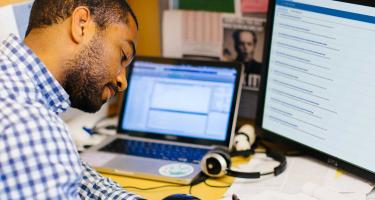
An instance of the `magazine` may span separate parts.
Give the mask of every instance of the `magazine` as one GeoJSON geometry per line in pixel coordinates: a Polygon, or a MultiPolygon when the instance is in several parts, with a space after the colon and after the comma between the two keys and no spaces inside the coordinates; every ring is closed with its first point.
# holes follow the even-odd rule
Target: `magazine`
{"type": "Polygon", "coordinates": [[[244,82],[243,89],[248,90],[253,90],[258,91],[260,83],[260,76],[262,65],[262,60],[264,45],[265,29],[265,25],[266,21],[264,18],[246,17],[239,17],[231,15],[222,15],[223,39],[222,60],[227,61],[234,61],[243,62],[245,69],[245,78],[244,82]]]}

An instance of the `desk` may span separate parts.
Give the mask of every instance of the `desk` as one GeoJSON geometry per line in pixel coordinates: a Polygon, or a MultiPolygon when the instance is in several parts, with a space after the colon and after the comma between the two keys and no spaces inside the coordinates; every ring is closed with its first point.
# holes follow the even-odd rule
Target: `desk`
{"type": "MultiPolygon", "coordinates": [[[[82,126],[90,127],[99,119],[107,113],[105,106],[101,111],[95,114],[79,114],[71,121],[68,124],[70,128],[70,131],[75,139],[80,138],[84,141],[88,138],[79,136],[85,133],[82,129],[82,126]]],[[[138,187],[141,188],[157,187],[165,185],[172,185],[168,183],[148,180],[108,174],[102,174],[105,176],[111,178],[117,182],[122,186],[138,187]]],[[[189,185],[184,187],[171,187],[161,188],[152,190],[148,190],[126,189],[149,199],[160,199],[171,194],[180,193],[189,193],[189,185]]],[[[224,194],[227,190],[227,188],[213,188],[202,183],[197,185],[192,188],[192,193],[193,195],[205,200],[213,200],[222,198],[224,194]]],[[[219,179],[209,179],[207,182],[212,185],[230,185],[235,179],[231,177],[224,177],[219,179]]],[[[247,162],[251,160],[239,157],[232,159],[233,165],[236,166],[247,162]]],[[[313,165],[323,166],[324,164],[312,159],[311,161],[313,165]]],[[[302,179],[305,182],[313,181],[308,178],[302,179]]],[[[303,184],[293,185],[293,187],[301,187],[303,184]]],[[[264,183],[261,179],[258,185],[262,185],[264,183]]],[[[289,166],[288,169],[294,168],[288,163],[289,166]]],[[[298,174],[303,177],[303,171],[298,174]]],[[[111,123],[117,123],[114,119],[111,123]]],[[[248,121],[240,121],[241,124],[248,121]]],[[[255,183],[257,184],[252,186],[257,186],[258,182],[255,183]]],[[[306,164],[305,166],[302,168],[306,168],[306,164]]]]}
{"type": "MultiPolygon", "coordinates": [[[[104,116],[107,112],[107,106],[103,106],[103,107],[98,113],[94,114],[78,113],[74,113],[75,117],[68,122],[68,124],[71,133],[76,142],[80,143],[81,142],[76,140],[81,140],[83,141],[87,140],[87,136],[81,136],[86,133],[82,130],[82,126],[91,127],[96,121],[104,116]]],[[[113,175],[109,174],[102,174],[105,176],[111,178],[117,182],[122,186],[130,186],[142,188],[156,187],[164,185],[171,185],[171,183],[161,182],[155,181],[122,176],[113,175]]],[[[171,194],[180,193],[189,193],[189,186],[182,187],[170,187],[162,188],[151,190],[146,190],[126,189],[149,199],[160,199],[171,194]]],[[[205,200],[209,200],[220,199],[227,190],[227,188],[213,188],[202,183],[197,185],[192,188],[192,193],[193,195],[205,200]]],[[[218,179],[210,179],[206,182],[213,185],[229,185],[233,182],[234,178],[230,177],[225,177],[218,179]]],[[[249,159],[239,157],[233,159],[233,165],[236,166],[249,161],[249,159]]],[[[240,123],[246,123],[242,119],[240,123]]],[[[111,121],[115,123],[116,119],[111,121]]]]}
{"type": "MultiPolygon", "coordinates": [[[[140,195],[141,195],[147,199],[153,200],[156,199],[160,199],[171,194],[180,193],[184,193],[189,194],[189,186],[185,186],[183,187],[170,187],[162,188],[151,190],[146,190],[126,189],[140,195]]],[[[128,177],[106,174],[102,174],[105,176],[111,178],[117,182],[122,186],[133,186],[142,188],[155,187],[166,185],[174,184],[168,183],[128,177]]],[[[227,188],[216,188],[210,187],[203,183],[193,186],[191,191],[193,195],[198,197],[204,200],[214,200],[222,198],[222,197],[227,190],[227,188]]],[[[224,177],[217,179],[208,179],[207,182],[212,185],[218,185],[220,186],[225,185],[229,185],[233,182],[234,178],[230,177],[224,177]]],[[[233,159],[234,165],[236,165],[247,162],[250,159],[240,158],[233,159]]]]}

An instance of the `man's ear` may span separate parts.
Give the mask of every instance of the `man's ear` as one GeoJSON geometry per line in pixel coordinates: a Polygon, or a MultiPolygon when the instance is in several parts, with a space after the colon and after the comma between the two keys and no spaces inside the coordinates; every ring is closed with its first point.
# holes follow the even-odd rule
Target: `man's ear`
{"type": "Polygon", "coordinates": [[[91,21],[91,17],[90,12],[88,8],[84,6],[78,6],[73,12],[71,16],[72,21],[71,22],[71,35],[74,42],[78,44],[82,42],[84,38],[89,31],[89,26],[91,21]]]}

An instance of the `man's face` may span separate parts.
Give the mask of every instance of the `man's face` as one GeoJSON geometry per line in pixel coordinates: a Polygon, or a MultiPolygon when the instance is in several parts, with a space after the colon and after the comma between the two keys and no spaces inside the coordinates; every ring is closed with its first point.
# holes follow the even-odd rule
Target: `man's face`
{"type": "Polygon", "coordinates": [[[249,32],[244,31],[239,34],[239,41],[237,45],[238,45],[238,51],[237,53],[241,55],[239,55],[243,60],[241,61],[248,62],[253,60],[253,59],[255,48],[255,44],[253,35],[249,32]]]}
{"type": "Polygon", "coordinates": [[[126,89],[127,85],[126,74],[126,68],[131,62],[135,54],[135,46],[137,34],[137,29],[133,18],[129,16],[129,24],[117,23],[110,24],[105,30],[98,31],[88,44],[83,47],[75,57],[68,61],[66,65],[67,69],[63,83],[64,88],[70,96],[71,106],[86,112],[95,112],[99,110],[103,104],[113,97],[116,93],[121,92],[126,89]]]}

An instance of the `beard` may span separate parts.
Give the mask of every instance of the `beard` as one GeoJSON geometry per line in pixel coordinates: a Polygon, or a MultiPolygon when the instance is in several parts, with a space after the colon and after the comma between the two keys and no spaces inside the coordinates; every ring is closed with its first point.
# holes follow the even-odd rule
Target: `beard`
{"type": "Polygon", "coordinates": [[[82,49],[81,52],[72,59],[68,61],[66,65],[65,77],[62,86],[69,95],[71,106],[85,112],[93,113],[98,111],[107,100],[102,100],[102,94],[105,87],[117,88],[110,82],[109,74],[110,76],[109,67],[104,64],[103,57],[103,43],[100,36],[96,35],[87,46],[82,49]]]}

